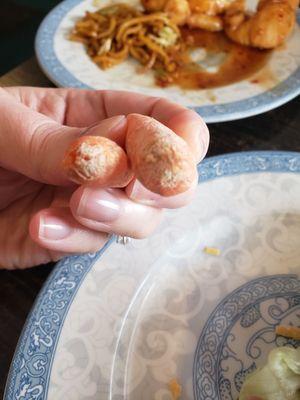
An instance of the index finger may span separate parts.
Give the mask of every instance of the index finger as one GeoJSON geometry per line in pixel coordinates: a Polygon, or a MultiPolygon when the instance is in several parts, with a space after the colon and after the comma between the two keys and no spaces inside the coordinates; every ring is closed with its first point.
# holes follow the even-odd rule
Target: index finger
{"type": "Polygon", "coordinates": [[[150,116],[159,121],[171,129],[188,143],[197,160],[201,161],[204,157],[207,151],[209,142],[209,134],[207,126],[201,117],[194,111],[184,107],[167,99],[146,96],[134,93],[118,91],[102,92],[104,109],[107,117],[118,115],[127,115],[133,113],[137,113],[150,116]]]}
{"type": "MultiPolygon", "coordinates": [[[[64,110],[65,114],[63,119],[64,124],[73,127],[85,127],[97,124],[94,128],[96,132],[100,120],[104,124],[108,118],[135,113],[146,115],[154,118],[168,127],[185,140],[190,147],[195,157],[196,161],[200,161],[205,155],[208,147],[209,137],[208,130],[202,119],[197,113],[182,106],[162,98],[152,97],[139,94],[121,91],[98,91],[71,89],[42,89],[32,88],[35,97],[59,96],[61,105],[61,99],[65,104],[64,110]]],[[[189,202],[194,188],[192,188],[186,193],[182,193],[179,197],[173,198],[164,198],[145,191],[141,187],[137,190],[138,185],[134,185],[127,189],[127,194],[136,201],[145,202],[151,202],[152,205],[158,207],[179,207],[189,202]]],[[[121,144],[125,137],[126,131],[126,117],[113,136],[115,140],[116,136],[121,144]]],[[[103,128],[101,134],[111,138],[110,132],[103,132],[103,128]]],[[[22,97],[23,88],[18,88],[18,96],[22,97]]],[[[47,107],[44,112],[47,114],[47,107]]]]}
{"type": "MultiPolygon", "coordinates": [[[[208,147],[209,139],[209,135],[207,127],[201,117],[195,112],[164,98],[153,97],[131,92],[121,91],[109,91],[78,89],[30,88],[18,87],[13,88],[6,88],[6,92],[10,94],[20,101],[25,103],[30,109],[35,109],[37,104],[43,109],[42,113],[50,117],[56,121],[72,127],[87,127],[95,124],[100,121],[114,116],[135,113],[151,116],[170,128],[178,135],[182,137],[190,146],[197,160],[200,161],[205,155],[208,147]],[[56,112],[46,104],[44,107],[45,100],[51,98],[52,104],[58,104],[59,106],[55,108],[56,112]],[[64,109],[64,115],[61,114],[64,109]]],[[[121,134],[126,134],[123,130],[121,134]]]]}
{"type": "MultiPolygon", "coordinates": [[[[107,118],[117,115],[126,115],[136,113],[150,116],[161,122],[172,130],[186,141],[195,157],[198,163],[205,155],[207,151],[209,140],[209,135],[207,127],[200,116],[196,113],[166,99],[150,97],[134,93],[109,91],[107,92],[102,92],[103,104],[103,112],[107,118]]],[[[150,192],[146,189],[137,181],[132,184],[125,190],[129,197],[134,200],[141,203],[150,204],[155,207],[164,208],[175,208],[180,207],[190,202],[197,182],[186,192],[180,195],[166,198],[150,192]]]]}
{"type": "MultiPolygon", "coordinates": [[[[206,125],[202,119],[197,113],[167,99],[129,92],[123,91],[111,91],[76,89],[57,89],[31,88],[30,94],[33,99],[28,98],[28,89],[19,87],[6,89],[10,94],[20,100],[26,99],[26,103],[29,107],[34,108],[36,103],[40,103],[43,98],[52,97],[66,111],[63,119],[65,125],[75,127],[88,127],[110,117],[135,113],[151,116],[171,129],[185,140],[191,148],[197,160],[200,161],[205,155],[208,147],[209,139],[209,134],[206,125]]],[[[58,116],[50,113],[50,117],[55,120],[59,118],[57,122],[61,122],[61,112],[58,116]]],[[[43,113],[47,116],[50,111],[45,107],[43,113]]],[[[120,135],[125,135],[125,130],[121,130],[120,135]]]]}

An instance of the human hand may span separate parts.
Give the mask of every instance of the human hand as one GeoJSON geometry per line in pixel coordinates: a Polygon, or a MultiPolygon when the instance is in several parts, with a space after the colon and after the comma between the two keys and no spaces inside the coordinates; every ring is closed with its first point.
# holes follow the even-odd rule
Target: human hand
{"type": "Polygon", "coordinates": [[[197,182],[186,192],[172,197],[162,197],[147,190],[137,181],[130,183],[126,189],[119,189],[79,186],[74,186],[67,177],[61,166],[62,159],[69,145],[87,130],[109,138],[124,146],[128,114],[137,113],[151,116],[170,128],[187,142],[199,162],[206,154],[209,138],[208,131],[203,121],[196,113],[166,100],[125,92],[76,90],[72,89],[6,88],[0,91],[0,268],[23,268],[60,259],[69,254],[97,251],[104,245],[110,233],[139,238],[149,235],[156,227],[162,217],[162,208],[175,208],[187,204],[191,198],[197,182]]]}

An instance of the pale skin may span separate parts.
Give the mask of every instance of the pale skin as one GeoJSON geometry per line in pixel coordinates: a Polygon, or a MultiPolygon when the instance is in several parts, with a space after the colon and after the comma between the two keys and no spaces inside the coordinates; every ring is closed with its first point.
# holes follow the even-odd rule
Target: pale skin
{"type": "Polygon", "coordinates": [[[17,88],[0,88],[0,268],[24,268],[60,259],[66,255],[97,251],[106,243],[108,235],[112,233],[139,238],[143,238],[151,234],[161,221],[163,208],[175,208],[183,206],[191,201],[197,182],[193,182],[187,191],[176,196],[164,197],[146,190],[137,180],[133,180],[126,188],[122,189],[74,185],[68,178],[62,166],[62,160],[65,152],[72,142],[88,130],[89,134],[108,137],[125,148],[127,125],[127,115],[134,113],[150,116],[167,126],[187,142],[195,158],[195,162],[199,162],[206,154],[209,140],[208,131],[202,119],[194,112],[169,101],[136,94],[122,92],[63,89],[17,88]]]}

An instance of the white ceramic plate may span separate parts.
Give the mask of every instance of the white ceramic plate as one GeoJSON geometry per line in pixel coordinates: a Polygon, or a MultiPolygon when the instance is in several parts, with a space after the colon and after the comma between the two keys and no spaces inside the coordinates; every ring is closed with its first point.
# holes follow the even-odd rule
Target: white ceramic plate
{"type": "Polygon", "coordinates": [[[68,258],[58,264],[40,293],[22,333],[10,371],[5,400],[172,400],[167,383],[175,377],[183,387],[182,400],[213,400],[236,399],[242,383],[248,373],[265,362],[267,353],[275,346],[299,346],[299,342],[275,336],[274,330],[277,323],[300,325],[300,153],[259,152],[234,154],[205,160],[200,167],[200,183],[195,201],[189,206],[177,211],[169,211],[163,224],[151,238],[122,245],[113,241],[100,253],[68,258]],[[221,250],[221,255],[217,257],[202,252],[205,246],[213,246],[221,250]]]}
{"type": "MultiPolygon", "coordinates": [[[[39,28],[36,39],[36,54],[41,67],[49,78],[58,86],[100,89],[110,89],[134,91],[150,95],[167,97],[186,106],[193,108],[199,112],[207,122],[219,122],[243,118],[270,110],[283,104],[300,94],[300,29],[297,24],[293,34],[282,48],[275,51],[265,68],[249,79],[230,85],[211,90],[182,90],[177,87],[163,88],[155,87],[152,73],[137,74],[135,61],[130,60],[107,71],[101,71],[89,58],[82,44],[69,41],[67,37],[76,20],[84,15],[86,10],[94,10],[102,6],[119,2],[119,0],[100,0],[95,7],[95,0],[65,0],[50,12],[39,28]],[[264,85],[250,83],[254,80],[261,81],[263,76],[268,78],[263,79],[264,85]]],[[[130,4],[139,5],[139,0],[125,0],[130,4]]]]}

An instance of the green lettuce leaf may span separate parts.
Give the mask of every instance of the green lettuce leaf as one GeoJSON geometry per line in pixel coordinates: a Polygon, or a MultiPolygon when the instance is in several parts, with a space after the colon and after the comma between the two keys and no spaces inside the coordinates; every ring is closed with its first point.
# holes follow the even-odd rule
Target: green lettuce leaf
{"type": "Polygon", "coordinates": [[[250,374],[246,379],[243,385],[239,396],[239,400],[247,400],[252,396],[256,396],[264,400],[300,400],[300,348],[296,349],[281,347],[272,350],[269,355],[267,364],[263,367],[250,374]]]}

